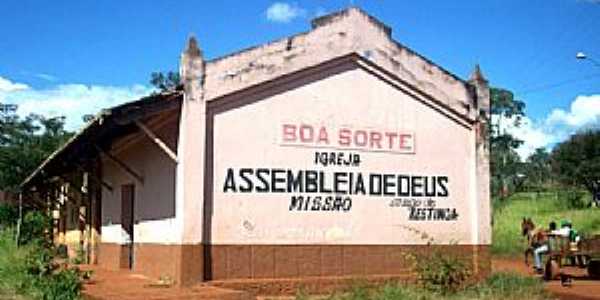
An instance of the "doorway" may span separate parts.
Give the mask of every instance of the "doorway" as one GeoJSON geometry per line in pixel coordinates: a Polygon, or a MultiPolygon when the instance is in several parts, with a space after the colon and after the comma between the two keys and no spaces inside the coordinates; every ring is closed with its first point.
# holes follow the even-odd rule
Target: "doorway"
{"type": "Polygon", "coordinates": [[[134,206],[135,184],[127,184],[121,186],[121,223],[122,229],[126,234],[128,238],[125,243],[124,248],[125,253],[123,257],[125,260],[120,267],[124,268],[133,269],[134,261],[134,206]]]}

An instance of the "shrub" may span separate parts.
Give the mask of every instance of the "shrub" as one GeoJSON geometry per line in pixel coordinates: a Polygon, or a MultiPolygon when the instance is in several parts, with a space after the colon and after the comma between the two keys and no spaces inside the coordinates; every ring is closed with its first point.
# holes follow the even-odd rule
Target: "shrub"
{"type": "Polygon", "coordinates": [[[558,195],[559,199],[567,209],[582,209],[587,207],[590,202],[586,199],[587,193],[584,191],[572,188],[568,188],[560,191],[558,195]]]}
{"type": "Polygon", "coordinates": [[[36,299],[51,300],[67,300],[78,299],[80,298],[81,284],[81,275],[79,270],[71,268],[72,269],[62,269],[49,275],[37,277],[33,282],[34,291],[30,294],[36,299]]]}
{"type": "Polygon", "coordinates": [[[27,273],[31,279],[27,288],[28,294],[32,296],[36,299],[63,299],[67,300],[74,299],[78,299],[80,295],[81,285],[81,275],[79,270],[75,268],[68,268],[59,266],[54,260],[56,253],[56,249],[43,246],[42,244],[33,244],[30,252],[26,259],[27,273]]]}
{"type": "Polygon", "coordinates": [[[21,229],[19,241],[20,244],[37,243],[41,243],[47,245],[51,243],[50,239],[48,235],[51,227],[51,218],[46,214],[42,212],[36,211],[30,211],[25,214],[23,218],[23,222],[21,226],[21,229]]]}
{"type": "Polygon", "coordinates": [[[59,266],[54,260],[56,252],[54,248],[48,246],[48,244],[32,242],[17,248],[14,238],[14,230],[10,228],[4,230],[0,230],[0,290],[8,291],[12,291],[16,294],[24,295],[32,299],[38,299],[42,300],[51,299],[60,299],[68,300],[80,298],[81,282],[81,274],[79,270],[59,266]]]}
{"type": "Polygon", "coordinates": [[[471,274],[470,268],[459,258],[454,255],[438,251],[434,251],[430,254],[417,256],[416,258],[415,271],[417,272],[420,283],[428,290],[445,294],[455,292],[465,287],[466,282],[470,278],[471,274]]]}

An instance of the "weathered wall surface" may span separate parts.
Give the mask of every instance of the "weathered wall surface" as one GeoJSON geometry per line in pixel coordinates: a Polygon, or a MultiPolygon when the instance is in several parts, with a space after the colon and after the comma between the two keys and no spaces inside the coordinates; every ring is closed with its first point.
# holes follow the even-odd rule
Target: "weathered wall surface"
{"type": "MultiPolygon", "coordinates": [[[[359,68],[318,80],[262,100],[214,115],[212,227],[210,242],[215,245],[258,244],[282,245],[287,244],[311,244],[406,245],[425,244],[432,238],[438,243],[478,244],[479,237],[472,231],[478,227],[475,179],[475,131],[471,128],[454,121],[359,68]],[[336,196],[335,192],[288,192],[285,172],[273,177],[266,174],[263,179],[256,175],[261,167],[270,170],[311,170],[323,173],[325,182],[316,182],[318,187],[331,187],[335,172],[361,174],[366,178],[371,174],[393,175],[385,195],[370,192],[351,194],[342,192],[337,194],[351,199],[351,208],[344,204],[340,210],[332,211],[325,207],[326,196],[336,196]],[[315,152],[343,152],[346,158],[353,154],[360,156],[359,165],[341,166],[328,166],[315,162],[315,152]],[[419,187],[410,196],[398,191],[397,175],[417,177],[416,185],[425,180],[437,186],[419,187]],[[363,147],[361,137],[345,146],[339,144],[341,128],[355,132],[365,131],[370,141],[363,147]],[[387,131],[410,136],[402,147],[399,139],[395,139],[393,149],[388,149],[388,140],[372,143],[373,139],[384,136],[387,131]],[[309,125],[315,130],[314,139],[309,141],[307,132],[303,143],[301,131],[295,133],[297,139],[292,138],[291,127],[309,125]],[[441,220],[427,215],[429,207],[444,210],[447,215],[441,220]],[[315,202],[308,197],[323,196],[323,204],[314,212],[315,202]],[[293,201],[292,196],[303,196],[308,205],[293,201]],[[326,128],[329,143],[319,134],[319,128],[326,128]],[[250,169],[245,175],[239,174],[242,168],[250,169]],[[411,205],[419,209],[411,215],[411,205]],[[268,186],[267,190],[260,191],[255,188],[268,186]],[[428,190],[429,196],[422,196],[424,189],[428,190]]],[[[349,188],[347,183],[341,185],[346,192],[349,188]]]]}
{"type": "Polygon", "coordinates": [[[282,75],[293,72],[348,53],[358,53],[398,76],[410,84],[424,91],[439,101],[464,114],[471,114],[464,106],[473,104],[472,96],[466,84],[458,78],[437,66],[411,50],[399,44],[391,38],[391,30],[387,27],[358,9],[352,8],[336,14],[313,20],[313,29],[309,32],[290,37],[211,61],[206,66],[205,98],[209,101],[218,97],[282,75]]]}

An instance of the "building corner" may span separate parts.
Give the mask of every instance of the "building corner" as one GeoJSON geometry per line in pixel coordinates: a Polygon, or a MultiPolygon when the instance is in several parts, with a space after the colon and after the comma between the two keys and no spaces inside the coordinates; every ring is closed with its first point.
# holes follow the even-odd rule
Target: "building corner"
{"type": "Polygon", "coordinates": [[[195,38],[190,36],[186,47],[181,56],[179,73],[184,92],[183,101],[181,108],[178,145],[178,153],[179,161],[176,172],[176,217],[178,226],[180,241],[175,254],[176,269],[175,282],[179,285],[189,285],[204,280],[204,250],[202,237],[204,217],[204,187],[205,165],[204,161],[205,151],[205,129],[206,107],[204,99],[204,89],[205,63],[201,51],[195,38]]]}
{"type": "Polygon", "coordinates": [[[478,267],[477,277],[484,277],[491,272],[490,257],[489,259],[492,234],[492,207],[490,193],[490,155],[489,132],[489,122],[491,107],[490,90],[488,81],[483,75],[479,66],[477,64],[468,81],[473,89],[473,102],[475,121],[475,145],[476,167],[476,195],[479,217],[479,234],[475,252],[477,257],[478,267]],[[485,266],[480,264],[485,262],[485,266]]]}

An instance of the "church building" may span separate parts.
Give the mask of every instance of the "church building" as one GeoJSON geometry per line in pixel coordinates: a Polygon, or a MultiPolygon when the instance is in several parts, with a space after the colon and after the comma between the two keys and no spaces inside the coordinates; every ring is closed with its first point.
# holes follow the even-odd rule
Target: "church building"
{"type": "Polygon", "coordinates": [[[491,214],[489,184],[489,146],[486,138],[490,105],[489,85],[477,66],[466,81],[393,39],[391,28],[356,7],[313,19],[311,30],[211,60],[204,59],[200,43],[190,37],[179,64],[181,83],[177,88],[103,110],[59,150],[52,154],[22,185],[25,205],[44,207],[54,214],[54,242],[66,246],[70,255],[83,255],[87,262],[111,269],[128,269],[151,278],[170,278],[180,285],[210,282],[222,285],[243,280],[304,280],[317,282],[338,278],[403,278],[411,273],[407,255],[441,250],[464,258],[475,276],[484,277],[490,272],[491,214]]]}

